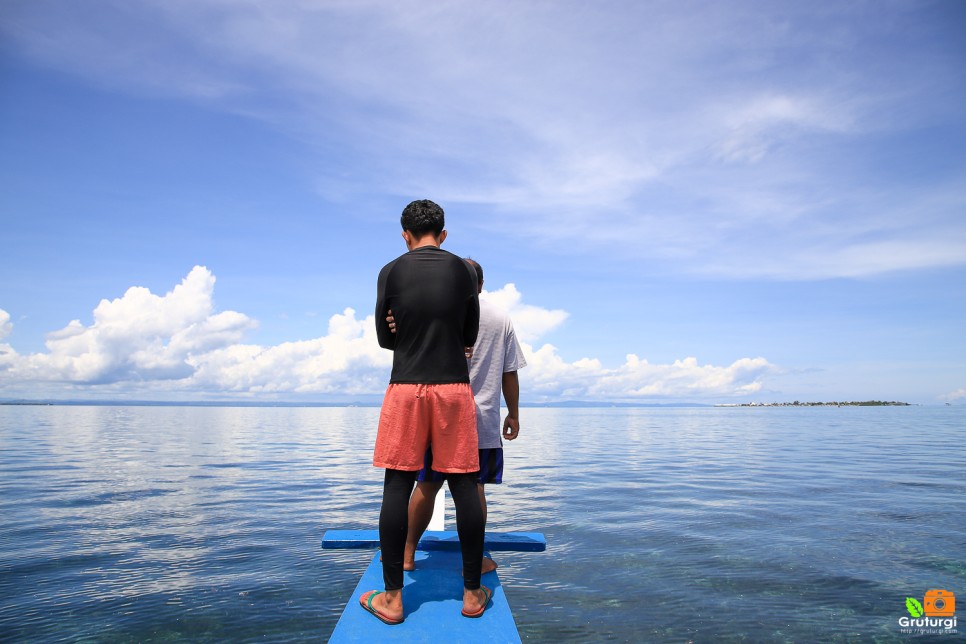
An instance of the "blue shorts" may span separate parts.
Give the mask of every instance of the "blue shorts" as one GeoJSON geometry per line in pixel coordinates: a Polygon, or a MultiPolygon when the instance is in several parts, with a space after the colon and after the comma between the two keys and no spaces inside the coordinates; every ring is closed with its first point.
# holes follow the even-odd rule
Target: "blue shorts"
{"type": "MultiPolygon", "coordinates": [[[[502,484],[504,461],[503,447],[479,449],[479,457],[480,469],[478,482],[482,485],[489,484],[502,484]]],[[[431,445],[425,452],[423,468],[418,472],[417,481],[424,482],[441,482],[445,480],[446,474],[432,470],[433,460],[431,445]]]]}

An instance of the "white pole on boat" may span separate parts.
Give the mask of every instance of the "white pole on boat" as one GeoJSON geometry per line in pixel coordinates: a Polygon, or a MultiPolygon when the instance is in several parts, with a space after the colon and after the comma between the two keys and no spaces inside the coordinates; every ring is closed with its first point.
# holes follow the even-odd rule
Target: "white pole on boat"
{"type": "Polygon", "coordinates": [[[444,485],[437,494],[435,498],[433,514],[428,527],[428,530],[435,531],[443,531],[445,528],[445,500],[446,490],[444,485]]]}

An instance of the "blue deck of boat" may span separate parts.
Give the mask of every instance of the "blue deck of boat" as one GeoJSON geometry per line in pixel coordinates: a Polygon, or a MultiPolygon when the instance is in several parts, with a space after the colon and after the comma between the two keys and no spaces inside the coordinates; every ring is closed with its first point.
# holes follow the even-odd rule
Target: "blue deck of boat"
{"type": "MultiPolygon", "coordinates": [[[[365,591],[383,588],[382,568],[377,551],[353,592],[329,641],[334,643],[353,642],[496,642],[521,642],[519,635],[496,570],[485,574],[481,583],[493,591],[492,603],[480,619],[462,618],[462,565],[458,539],[455,532],[426,532],[417,552],[415,571],[405,573],[404,603],[405,623],[392,626],[383,623],[360,607],[359,598],[365,591]]],[[[485,544],[488,551],[541,551],[546,549],[546,541],[541,533],[488,533],[485,544]]],[[[378,548],[378,531],[328,531],[323,538],[323,548],[378,548]]]]}

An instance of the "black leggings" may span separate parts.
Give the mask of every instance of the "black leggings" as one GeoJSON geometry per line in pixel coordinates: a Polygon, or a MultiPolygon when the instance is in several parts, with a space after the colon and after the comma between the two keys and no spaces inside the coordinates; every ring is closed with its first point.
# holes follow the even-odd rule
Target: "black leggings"
{"type": "MultiPolygon", "coordinates": [[[[403,558],[408,528],[408,507],[418,472],[387,469],[385,474],[384,493],[379,522],[379,528],[385,590],[400,590],[404,584],[403,558]]],[[[457,530],[462,551],[464,587],[470,590],[479,589],[484,545],[485,522],[478,491],[479,472],[464,474],[447,474],[447,480],[456,510],[457,530]]]]}

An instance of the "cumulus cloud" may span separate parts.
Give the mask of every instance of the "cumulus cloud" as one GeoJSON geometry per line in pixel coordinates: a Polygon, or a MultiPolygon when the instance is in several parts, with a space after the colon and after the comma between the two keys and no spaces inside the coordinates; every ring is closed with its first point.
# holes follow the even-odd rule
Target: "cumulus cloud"
{"type": "Polygon", "coordinates": [[[540,307],[522,303],[522,295],[512,282],[498,290],[491,292],[484,290],[479,297],[505,311],[510,315],[516,333],[521,342],[532,342],[560,324],[568,317],[568,312],[559,309],[551,310],[540,307]]]}
{"type": "Polygon", "coordinates": [[[940,399],[946,402],[953,402],[959,400],[966,399],[966,388],[959,388],[940,397],[940,399]]]}
{"type": "Polygon", "coordinates": [[[85,326],[78,320],[71,321],[66,327],[48,334],[46,342],[47,353],[28,355],[14,361],[9,375],[19,380],[36,381],[57,381],[84,384],[103,384],[132,381],[176,380],[190,376],[194,369],[188,360],[194,355],[237,343],[246,331],[254,327],[255,322],[241,313],[230,311],[215,313],[212,300],[215,278],[206,267],[196,266],[179,285],[163,296],[156,295],[143,287],[131,287],[120,299],[102,300],[93,312],[93,325],[85,326]]]}
{"type": "MultiPolygon", "coordinates": [[[[351,396],[378,395],[385,388],[392,362],[392,353],[378,347],[373,315],[359,318],[351,307],[330,317],[326,334],[314,339],[263,346],[243,343],[244,333],[256,327],[256,322],[238,311],[216,311],[213,303],[214,275],[205,267],[195,266],[178,286],[162,296],[142,287],[131,287],[118,299],[101,301],[93,312],[93,324],[86,326],[77,319],[47,336],[47,352],[20,356],[8,345],[0,343],[0,383],[6,388],[27,383],[61,384],[72,392],[126,394],[149,392],[181,396],[303,397],[307,395],[351,396]]],[[[481,296],[510,313],[529,364],[521,373],[527,400],[642,400],[652,398],[723,396],[757,393],[762,387],[763,379],[776,369],[763,358],[742,358],[727,366],[703,365],[691,357],[667,365],[653,364],[631,353],[619,367],[606,367],[599,359],[583,358],[569,363],[554,345],[546,343],[536,348],[532,344],[567,320],[568,312],[526,303],[513,283],[485,293],[481,296]]],[[[0,309],[0,340],[12,331],[9,313],[0,309]]]]}
{"type": "MultiPolygon", "coordinates": [[[[16,358],[16,354],[12,347],[8,344],[0,343],[0,373],[10,368],[16,358]]],[[[4,340],[12,331],[13,326],[10,320],[9,314],[4,310],[0,308],[0,340],[4,340]]]]}
{"type": "Polygon", "coordinates": [[[193,357],[188,361],[196,369],[190,381],[193,387],[229,392],[260,393],[329,393],[353,395],[375,393],[384,388],[392,361],[392,354],[378,346],[373,315],[358,320],[353,309],[347,308],[344,312],[330,317],[327,335],[311,340],[285,343],[270,347],[251,345],[233,345],[193,357]]]}
{"type": "Polygon", "coordinates": [[[764,377],[778,370],[764,358],[742,358],[727,366],[701,365],[693,356],[668,364],[652,364],[630,353],[623,364],[616,368],[606,368],[598,359],[582,359],[572,363],[565,363],[554,346],[548,344],[535,351],[528,352],[534,371],[521,376],[535,394],[551,398],[560,395],[570,399],[635,401],[669,398],[698,399],[713,396],[732,396],[753,394],[762,390],[764,377]]]}
{"type": "Polygon", "coordinates": [[[13,326],[8,313],[4,310],[0,308],[0,340],[2,340],[9,336],[12,331],[13,326]]]}

